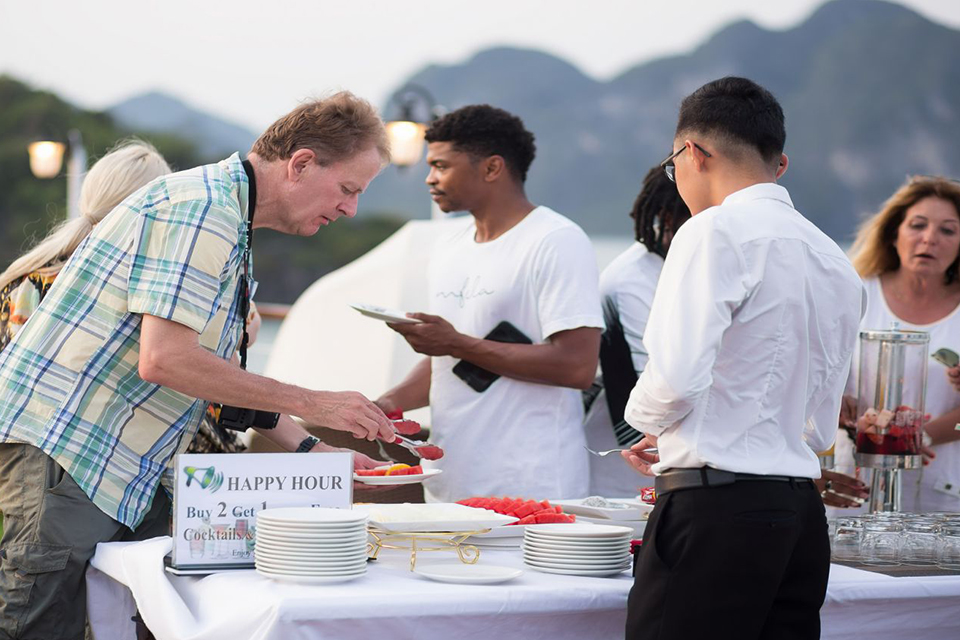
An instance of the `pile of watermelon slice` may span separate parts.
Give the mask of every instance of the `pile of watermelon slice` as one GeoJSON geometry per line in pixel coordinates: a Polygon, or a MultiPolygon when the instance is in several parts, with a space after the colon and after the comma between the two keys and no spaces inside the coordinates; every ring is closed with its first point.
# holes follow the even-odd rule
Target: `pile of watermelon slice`
{"type": "Polygon", "coordinates": [[[458,504],[476,508],[484,508],[505,515],[519,518],[520,520],[511,524],[520,525],[558,523],[575,523],[575,515],[562,513],[562,507],[552,505],[546,500],[541,501],[527,500],[521,498],[497,497],[473,497],[459,501],[458,504]]]}

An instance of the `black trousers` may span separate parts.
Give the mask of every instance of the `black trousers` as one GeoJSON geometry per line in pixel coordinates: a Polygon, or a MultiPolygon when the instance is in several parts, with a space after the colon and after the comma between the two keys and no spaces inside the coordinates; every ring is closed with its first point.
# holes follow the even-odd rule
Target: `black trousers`
{"type": "Polygon", "coordinates": [[[626,637],[630,640],[689,640],[699,638],[718,640],[814,640],[820,637],[819,611],[824,601],[829,571],[829,544],[824,507],[818,492],[811,482],[741,481],[729,485],[681,490],[661,495],[648,521],[637,565],[635,583],[629,595],[626,637]]]}

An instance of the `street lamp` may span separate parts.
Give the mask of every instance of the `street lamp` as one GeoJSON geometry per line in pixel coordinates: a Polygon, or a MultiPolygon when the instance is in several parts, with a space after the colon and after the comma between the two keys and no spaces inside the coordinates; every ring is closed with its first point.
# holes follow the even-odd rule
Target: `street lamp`
{"type": "MultiPolygon", "coordinates": [[[[68,132],[70,154],[67,164],[67,219],[73,219],[80,217],[79,198],[83,177],[86,171],[87,157],[80,132],[75,128],[68,132]]],[[[61,142],[46,140],[31,143],[28,147],[31,170],[35,177],[42,179],[50,179],[56,177],[60,171],[66,146],[61,142]]]]}
{"type": "MultiPolygon", "coordinates": [[[[399,105],[399,118],[386,122],[386,129],[391,148],[391,162],[401,168],[411,166],[420,161],[425,143],[424,136],[428,124],[445,113],[445,109],[439,105],[427,89],[411,82],[395,92],[389,102],[399,105]]],[[[443,219],[443,213],[435,203],[431,204],[431,220],[443,219]]]]}
{"type": "Polygon", "coordinates": [[[417,163],[423,155],[424,135],[428,124],[443,114],[444,110],[435,100],[427,89],[417,84],[407,84],[393,94],[389,102],[398,104],[399,110],[399,117],[386,123],[386,128],[391,147],[392,163],[401,167],[410,166],[417,163]]]}
{"type": "Polygon", "coordinates": [[[55,177],[61,169],[65,145],[59,142],[46,140],[33,142],[28,146],[28,150],[30,161],[30,168],[35,177],[42,179],[49,179],[55,177]]]}

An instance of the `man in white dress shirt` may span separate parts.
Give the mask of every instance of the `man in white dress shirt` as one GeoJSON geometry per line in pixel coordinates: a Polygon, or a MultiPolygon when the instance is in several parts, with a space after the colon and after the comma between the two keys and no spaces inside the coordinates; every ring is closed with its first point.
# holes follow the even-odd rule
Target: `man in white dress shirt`
{"type": "Polygon", "coordinates": [[[839,247],[794,209],[787,191],[775,182],[786,170],[784,113],[773,95],[750,80],[728,77],[704,85],[682,101],[672,154],[662,164],[694,216],[676,234],[661,274],[644,341],[650,359],[628,401],[624,418],[646,436],[625,457],[639,472],[656,474],[658,501],[647,525],[628,608],[627,638],[687,639],[696,637],[794,639],[820,638],[819,610],[825,596],[829,566],[829,548],[823,503],[811,480],[821,474],[815,451],[827,449],[835,437],[843,389],[857,335],[862,293],[861,281],[839,247]],[[650,446],[659,446],[659,455],[641,453],[650,446]]]}

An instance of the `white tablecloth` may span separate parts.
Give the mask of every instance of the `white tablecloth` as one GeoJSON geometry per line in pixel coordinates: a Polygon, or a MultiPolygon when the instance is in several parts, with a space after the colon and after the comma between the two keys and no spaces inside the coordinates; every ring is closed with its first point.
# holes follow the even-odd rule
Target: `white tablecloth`
{"type": "MultiPolygon", "coordinates": [[[[174,576],[163,571],[162,557],[171,549],[169,537],[137,543],[100,544],[87,575],[89,612],[93,630],[99,639],[134,638],[131,618],[135,606],[158,640],[325,639],[416,638],[420,640],[474,639],[495,640],[547,638],[551,640],[623,638],[627,594],[633,582],[628,573],[616,578],[572,577],[540,573],[529,569],[518,579],[497,586],[455,585],[432,582],[409,572],[407,554],[385,549],[363,578],[348,583],[316,586],[280,583],[260,577],[252,570],[193,577],[174,576]]],[[[938,640],[960,636],[960,577],[895,578],[833,564],[825,605],[821,613],[824,640],[867,638],[874,640],[938,640]]],[[[519,550],[483,549],[481,563],[523,567],[519,550]]],[[[422,554],[419,564],[455,561],[453,553],[422,554]]]]}

